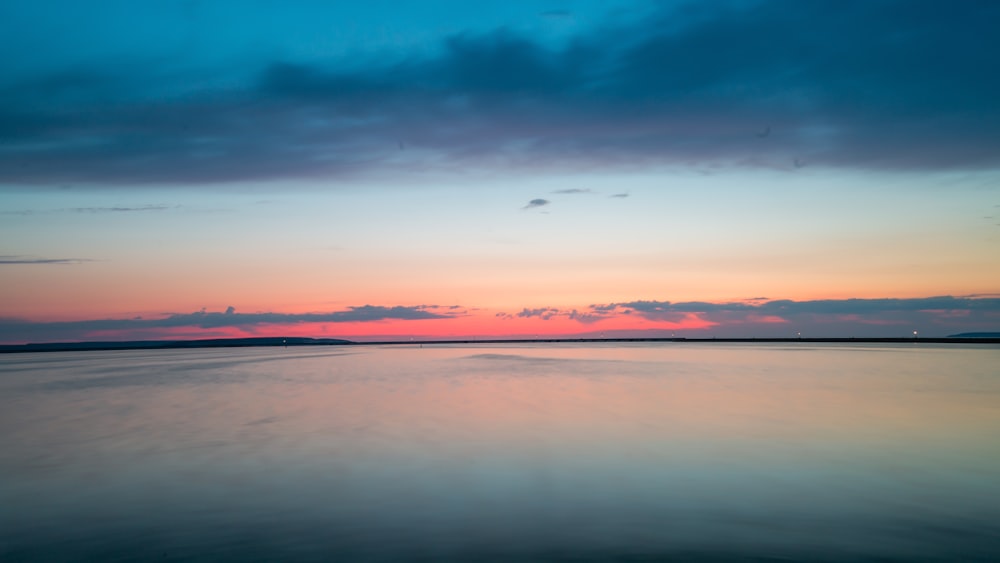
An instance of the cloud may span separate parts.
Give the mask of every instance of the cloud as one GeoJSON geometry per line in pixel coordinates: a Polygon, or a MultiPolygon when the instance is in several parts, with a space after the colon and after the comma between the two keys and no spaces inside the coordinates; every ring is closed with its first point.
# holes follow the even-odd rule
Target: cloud
{"type": "Polygon", "coordinates": [[[621,193],[613,194],[608,197],[612,198],[625,198],[629,197],[630,193],[624,192],[626,193],[621,193]]]}
{"type": "Polygon", "coordinates": [[[504,320],[508,320],[514,318],[538,318],[544,321],[559,317],[563,317],[583,323],[590,323],[599,321],[607,317],[608,313],[592,307],[592,310],[588,312],[581,312],[576,309],[567,310],[551,307],[544,307],[540,308],[525,308],[521,311],[513,315],[504,312],[496,313],[495,317],[504,320]]]}
{"type": "Polygon", "coordinates": [[[556,190],[551,193],[557,194],[588,194],[595,193],[593,190],[589,189],[571,188],[573,189],[566,189],[556,190]]]}
{"type": "MultiPolygon", "coordinates": [[[[492,316],[499,321],[522,319],[546,321],[561,319],[575,321],[585,326],[606,322],[609,329],[639,331],[656,329],[685,331],[677,336],[793,336],[800,331],[803,336],[847,337],[852,336],[906,336],[918,329],[921,336],[942,336],[963,332],[1000,330],[1000,297],[937,296],[911,299],[768,300],[761,298],[725,303],[644,300],[590,305],[586,308],[527,307],[516,313],[497,312],[492,316]]],[[[99,319],[55,322],[38,322],[0,317],[0,342],[57,341],[107,339],[136,339],[138,335],[158,338],[184,336],[232,336],[234,331],[250,334],[263,327],[377,322],[391,320],[448,320],[468,315],[463,307],[426,305],[393,307],[365,305],[337,311],[313,313],[239,313],[231,305],[221,312],[201,311],[148,318],[99,319]]]]}
{"type": "Polygon", "coordinates": [[[867,315],[891,312],[907,312],[957,310],[1000,312],[1000,298],[980,298],[940,296],[923,298],[899,299],[895,298],[867,299],[811,300],[807,301],[751,299],[746,302],[727,302],[721,303],[699,302],[637,301],[591,306],[593,310],[602,312],[631,310],[649,318],[656,318],[661,315],[677,313],[739,313],[750,312],[786,316],[809,314],[844,315],[867,315]]]}
{"type": "Polygon", "coordinates": [[[587,324],[597,322],[606,318],[606,315],[598,311],[584,312],[580,312],[574,309],[567,314],[567,317],[571,320],[575,320],[579,322],[587,324]]]}
{"type": "Polygon", "coordinates": [[[546,321],[559,318],[590,324],[608,320],[634,318],[636,326],[642,326],[641,321],[662,324],[673,330],[680,329],[741,337],[758,336],[789,336],[799,331],[812,336],[907,336],[911,330],[919,329],[924,336],[943,336],[956,332],[975,330],[995,330],[1000,328],[1000,297],[965,296],[939,296],[924,298],[900,299],[851,299],[795,301],[759,297],[737,302],[676,302],[648,300],[591,305],[583,310],[548,307],[526,308],[515,315],[499,313],[498,318],[536,318],[546,321]]]}
{"type": "Polygon", "coordinates": [[[166,205],[146,205],[140,206],[128,207],[124,206],[102,207],[83,207],[71,208],[68,210],[79,213],[116,213],[131,212],[162,211],[172,208],[166,205]]]}
{"type": "Polygon", "coordinates": [[[525,308],[520,312],[516,314],[517,317],[522,318],[530,318],[535,317],[540,318],[543,320],[548,320],[555,316],[563,314],[558,308],[539,308],[531,309],[525,308]]]}
{"type": "Polygon", "coordinates": [[[550,204],[550,200],[540,199],[533,199],[526,205],[521,209],[530,209],[545,206],[550,204]]]}
{"type": "Polygon", "coordinates": [[[460,167],[537,170],[705,164],[789,169],[796,158],[812,166],[899,170],[997,167],[1000,158],[1000,74],[991,72],[1000,39],[990,25],[1000,18],[1000,2],[957,2],[944,9],[933,0],[876,0],[857,2],[763,0],[751,3],[667,3],[633,23],[610,23],[581,32],[558,45],[505,29],[480,34],[462,33],[445,38],[425,55],[386,52],[366,66],[349,61],[258,60],[256,76],[225,89],[185,89],[184,75],[169,79],[109,60],[0,88],[0,181],[55,185],[66,181],[117,184],[202,183],[301,177],[342,178],[460,167]],[[405,135],[408,150],[400,152],[397,139],[405,135]]]}
{"type": "Polygon", "coordinates": [[[13,211],[0,211],[0,215],[14,215],[27,216],[39,214],[62,213],[66,212],[95,214],[110,213],[145,212],[150,211],[161,211],[180,208],[180,206],[171,206],[160,204],[155,205],[133,206],[88,207],[61,208],[44,210],[29,209],[25,209],[13,211]]]}
{"type": "Polygon", "coordinates": [[[38,322],[16,319],[0,319],[0,341],[84,339],[90,334],[109,332],[127,332],[160,331],[183,328],[211,329],[230,328],[248,329],[265,325],[292,325],[310,323],[361,323],[391,320],[422,320],[455,318],[464,314],[451,309],[425,305],[413,306],[384,306],[362,305],[340,311],[313,313],[277,313],[273,312],[237,313],[234,307],[230,306],[223,312],[210,312],[203,310],[191,313],[177,313],[151,319],[140,318],[83,320],[79,321],[38,322]]]}
{"type": "Polygon", "coordinates": [[[617,315],[636,315],[649,321],[675,323],[694,320],[706,322],[710,326],[746,335],[746,330],[752,326],[780,334],[787,332],[787,328],[774,328],[779,325],[806,327],[815,335],[820,332],[830,336],[862,335],[866,330],[871,335],[885,335],[886,327],[924,327],[930,330],[922,333],[929,336],[935,331],[943,335],[951,331],[969,328],[990,328],[1000,325],[1000,298],[938,296],[923,298],[897,299],[853,299],[797,301],[791,300],[756,298],[740,302],[709,303],[701,302],[638,301],[592,305],[591,310],[594,314],[609,317],[617,315]]]}
{"type": "Polygon", "coordinates": [[[207,312],[203,311],[189,314],[174,314],[154,322],[159,323],[163,326],[196,326],[204,328],[220,326],[242,326],[268,324],[321,323],[368,322],[387,320],[418,320],[451,318],[456,316],[452,313],[435,311],[433,306],[391,307],[365,305],[349,308],[343,311],[320,313],[307,313],[293,314],[268,312],[260,313],[236,313],[234,308],[230,307],[223,313],[207,312]]]}
{"type": "Polygon", "coordinates": [[[0,256],[0,265],[25,265],[48,264],[57,264],[61,265],[76,264],[93,261],[88,259],[74,258],[43,258],[15,255],[8,255],[6,256],[0,256]]]}
{"type": "Polygon", "coordinates": [[[567,19],[573,17],[573,12],[566,10],[547,10],[539,13],[540,16],[545,18],[560,19],[567,19]]]}

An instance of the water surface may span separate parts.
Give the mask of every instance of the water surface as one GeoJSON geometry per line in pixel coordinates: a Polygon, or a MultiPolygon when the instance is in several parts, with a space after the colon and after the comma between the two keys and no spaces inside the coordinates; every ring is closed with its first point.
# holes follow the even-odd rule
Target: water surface
{"type": "Polygon", "coordinates": [[[876,346],[652,343],[636,344],[344,347],[86,352],[0,355],[0,560],[184,560],[499,561],[803,560],[1000,560],[1000,349],[994,346],[876,346]]]}

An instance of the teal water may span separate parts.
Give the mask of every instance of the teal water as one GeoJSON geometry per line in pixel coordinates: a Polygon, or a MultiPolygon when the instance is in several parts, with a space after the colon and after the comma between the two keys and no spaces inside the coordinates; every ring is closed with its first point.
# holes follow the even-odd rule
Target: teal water
{"type": "Polygon", "coordinates": [[[1000,348],[993,346],[869,346],[651,343],[633,344],[279,348],[15,354],[0,356],[0,561],[281,560],[336,561],[757,561],[1000,561],[1000,348]]]}

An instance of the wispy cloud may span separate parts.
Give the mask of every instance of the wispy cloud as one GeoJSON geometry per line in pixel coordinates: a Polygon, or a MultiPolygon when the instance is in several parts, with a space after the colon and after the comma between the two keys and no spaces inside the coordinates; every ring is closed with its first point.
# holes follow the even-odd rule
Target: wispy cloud
{"type": "Polygon", "coordinates": [[[546,18],[559,19],[567,19],[573,17],[573,12],[566,10],[553,9],[540,12],[539,15],[546,18]]]}
{"type": "MultiPolygon", "coordinates": [[[[874,0],[867,2],[811,2],[764,0],[757,2],[666,4],[640,20],[591,28],[558,45],[509,30],[451,35],[424,55],[385,52],[377,64],[359,66],[348,60],[317,61],[259,59],[255,78],[225,90],[187,90],[183,96],[161,94],[182,88],[183,77],[166,80],[110,58],[101,64],[5,87],[0,93],[0,181],[55,185],[67,181],[130,185],[220,182],[299,177],[354,177],[367,174],[494,165],[502,153],[505,169],[604,167],[704,164],[792,169],[795,161],[813,166],[895,170],[919,170],[961,167],[984,169],[1000,166],[1000,79],[993,69],[1000,42],[992,24],[1000,19],[1000,2],[956,2],[943,11],[939,2],[924,0],[874,0]],[[420,142],[412,150],[399,151],[400,130],[420,142]]],[[[550,10],[547,17],[564,17],[562,10],[550,10]]]]}
{"type": "Polygon", "coordinates": [[[590,189],[573,188],[569,189],[565,189],[557,190],[551,192],[557,194],[588,194],[597,193],[590,189]]]}
{"type": "Polygon", "coordinates": [[[47,209],[27,209],[8,211],[0,211],[0,215],[15,215],[26,216],[59,213],[74,213],[93,214],[116,213],[147,212],[153,212],[164,211],[172,209],[179,209],[181,206],[176,205],[172,206],[161,204],[151,204],[153,205],[131,206],[79,207],[47,209]]]}
{"type": "Polygon", "coordinates": [[[123,206],[101,207],[83,207],[69,208],[70,211],[81,213],[120,213],[137,212],[160,211],[171,209],[171,206],[163,205],[146,205],[144,206],[123,206]]]}
{"type": "Polygon", "coordinates": [[[18,255],[6,255],[0,257],[0,265],[64,265],[77,264],[94,261],[93,260],[80,258],[46,258],[18,255]]]}

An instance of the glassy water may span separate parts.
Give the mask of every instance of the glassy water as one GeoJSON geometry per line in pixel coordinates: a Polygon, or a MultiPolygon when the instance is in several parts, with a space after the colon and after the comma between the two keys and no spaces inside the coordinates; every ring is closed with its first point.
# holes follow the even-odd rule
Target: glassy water
{"type": "Polygon", "coordinates": [[[0,356],[0,561],[153,560],[461,561],[1000,560],[1000,347],[982,347],[690,344],[654,344],[279,348],[18,354],[0,356]]]}

